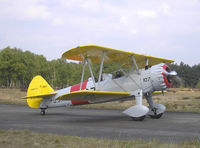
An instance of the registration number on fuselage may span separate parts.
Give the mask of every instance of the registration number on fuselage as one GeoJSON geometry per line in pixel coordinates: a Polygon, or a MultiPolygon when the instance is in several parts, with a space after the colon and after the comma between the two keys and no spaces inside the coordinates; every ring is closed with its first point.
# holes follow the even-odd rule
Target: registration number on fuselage
{"type": "Polygon", "coordinates": [[[143,82],[147,82],[150,81],[150,77],[145,77],[147,78],[143,78],[143,82]]]}

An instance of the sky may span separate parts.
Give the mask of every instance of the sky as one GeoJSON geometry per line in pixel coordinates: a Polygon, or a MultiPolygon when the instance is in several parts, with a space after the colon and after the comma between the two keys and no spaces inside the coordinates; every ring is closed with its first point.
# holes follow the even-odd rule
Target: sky
{"type": "Polygon", "coordinates": [[[178,64],[182,61],[187,64],[191,65],[200,64],[200,0],[0,0],[0,50],[8,46],[19,48],[23,50],[28,50],[36,54],[42,54],[49,60],[60,58],[63,52],[78,46],[90,44],[94,44],[132,52],[176,60],[178,64]]]}

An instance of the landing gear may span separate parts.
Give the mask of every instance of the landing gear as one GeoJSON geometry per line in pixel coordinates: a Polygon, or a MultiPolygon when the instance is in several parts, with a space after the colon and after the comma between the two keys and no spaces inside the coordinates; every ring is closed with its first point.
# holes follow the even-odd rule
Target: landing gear
{"type": "Polygon", "coordinates": [[[165,111],[166,109],[166,107],[164,105],[160,104],[154,104],[152,97],[152,94],[146,94],[145,96],[147,101],[149,105],[149,109],[150,109],[148,113],[149,116],[153,119],[157,119],[161,118],[161,117],[165,111]]]}
{"type": "Polygon", "coordinates": [[[161,114],[149,115],[152,119],[157,119],[162,118],[160,117],[164,114],[163,113],[159,113],[161,114]]]}
{"type": "Polygon", "coordinates": [[[145,115],[149,112],[149,108],[143,105],[142,104],[142,94],[143,96],[142,90],[137,90],[135,91],[134,91],[132,95],[134,95],[136,99],[136,105],[129,108],[124,111],[123,113],[129,116],[135,121],[143,121],[145,117],[145,115]]]}
{"type": "Polygon", "coordinates": [[[160,117],[164,114],[163,113],[159,113],[158,115],[158,110],[157,112],[158,108],[154,108],[150,110],[154,113],[153,114],[149,114],[149,116],[153,119],[157,119],[162,118],[160,117]]]}
{"type": "Polygon", "coordinates": [[[41,109],[40,115],[45,115],[45,109],[41,109]]]}
{"type": "Polygon", "coordinates": [[[131,116],[132,120],[137,121],[143,121],[145,118],[145,114],[144,116],[138,117],[132,117],[131,116]]]}
{"type": "Polygon", "coordinates": [[[41,111],[40,114],[41,115],[45,115],[45,111],[41,111]]]}

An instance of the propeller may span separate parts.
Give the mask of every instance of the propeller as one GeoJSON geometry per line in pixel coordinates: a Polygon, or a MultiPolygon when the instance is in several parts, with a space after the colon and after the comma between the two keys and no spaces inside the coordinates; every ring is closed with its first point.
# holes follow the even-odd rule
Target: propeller
{"type": "Polygon", "coordinates": [[[171,77],[176,76],[177,76],[177,72],[175,71],[166,71],[165,69],[164,74],[167,76],[173,76],[171,77]]]}
{"type": "Polygon", "coordinates": [[[169,67],[166,65],[163,66],[164,71],[163,72],[166,76],[169,83],[172,83],[172,81],[175,81],[179,83],[180,81],[181,83],[181,79],[178,75],[177,72],[173,70],[171,71],[169,67]]]}
{"type": "Polygon", "coordinates": [[[171,71],[167,73],[169,74],[167,75],[173,76],[177,76],[178,75],[176,71],[171,71]]]}
{"type": "Polygon", "coordinates": [[[170,72],[165,71],[165,73],[168,79],[168,80],[172,81],[170,80],[174,81],[174,80],[179,83],[180,81],[181,83],[181,78],[179,77],[177,72],[175,71],[168,71],[170,72]]]}

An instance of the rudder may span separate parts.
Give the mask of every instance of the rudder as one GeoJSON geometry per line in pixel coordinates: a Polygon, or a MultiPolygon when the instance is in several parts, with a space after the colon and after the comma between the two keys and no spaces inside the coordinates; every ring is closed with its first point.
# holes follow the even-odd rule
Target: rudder
{"type": "Polygon", "coordinates": [[[27,103],[29,107],[34,108],[39,108],[40,104],[42,101],[43,100],[42,95],[47,94],[55,91],[53,89],[42,76],[38,75],[34,77],[30,83],[28,88],[27,95],[27,103]]]}

